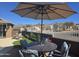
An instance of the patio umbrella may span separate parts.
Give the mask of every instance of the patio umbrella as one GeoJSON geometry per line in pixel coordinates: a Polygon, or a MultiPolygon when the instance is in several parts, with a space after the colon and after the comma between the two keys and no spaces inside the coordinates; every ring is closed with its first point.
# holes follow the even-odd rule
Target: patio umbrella
{"type": "Polygon", "coordinates": [[[25,17],[33,18],[37,20],[38,19],[39,20],[40,18],[41,22],[41,40],[42,38],[42,34],[43,26],[42,28],[43,24],[43,20],[53,20],[61,18],[65,18],[69,16],[75,14],[73,13],[77,13],[74,11],[69,7],[68,6],[66,3],[50,2],[27,2],[29,3],[24,2],[20,2],[17,7],[13,10],[11,11],[13,12],[20,15],[20,16],[25,17]]]}

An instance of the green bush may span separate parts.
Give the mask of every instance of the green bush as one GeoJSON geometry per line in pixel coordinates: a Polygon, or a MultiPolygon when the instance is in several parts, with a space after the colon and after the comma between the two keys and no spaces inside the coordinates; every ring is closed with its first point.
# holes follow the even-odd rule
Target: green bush
{"type": "Polygon", "coordinates": [[[15,41],[13,43],[14,46],[19,45],[20,45],[20,40],[26,40],[28,44],[32,43],[32,41],[25,37],[22,37],[22,39],[15,41]]]}
{"type": "Polygon", "coordinates": [[[35,40],[38,40],[38,35],[34,34],[35,33],[31,33],[31,38],[35,40]]]}
{"type": "Polygon", "coordinates": [[[14,46],[16,45],[20,45],[20,40],[16,41],[13,42],[14,46]]]}
{"type": "Polygon", "coordinates": [[[21,41],[22,40],[26,40],[28,44],[29,42],[29,44],[33,42],[29,39],[25,37],[22,37],[21,41]]]}

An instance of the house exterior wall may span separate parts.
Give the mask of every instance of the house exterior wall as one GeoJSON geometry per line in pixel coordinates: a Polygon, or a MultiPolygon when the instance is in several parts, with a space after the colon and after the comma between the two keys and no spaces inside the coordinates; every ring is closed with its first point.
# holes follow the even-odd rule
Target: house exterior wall
{"type": "Polygon", "coordinates": [[[6,38],[9,38],[13,36],[13,28],[10,24],[6,32],[6,38]]]}
{"type": "Polygon", "coordinates": [[[13,29],[13,24],[9,23],[10,22],[5,21],[2,19],[0,19],[0,37],[3,38],[7,38],[12,37],[13,29]]]}

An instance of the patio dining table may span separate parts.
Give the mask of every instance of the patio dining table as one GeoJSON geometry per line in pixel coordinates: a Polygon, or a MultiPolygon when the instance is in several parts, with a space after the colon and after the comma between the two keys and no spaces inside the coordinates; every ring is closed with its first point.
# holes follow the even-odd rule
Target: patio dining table
{"type": "Polygon", "coordinates": [[[37,50],[39,52],[43,52],[43,54],[46,52],[50,52],[56,49],[57,47],[58,46],[54,43],[48,42],[43,43],[45,44],[40,44],[29,47],[28,48],[28,49],[37,50]]]}

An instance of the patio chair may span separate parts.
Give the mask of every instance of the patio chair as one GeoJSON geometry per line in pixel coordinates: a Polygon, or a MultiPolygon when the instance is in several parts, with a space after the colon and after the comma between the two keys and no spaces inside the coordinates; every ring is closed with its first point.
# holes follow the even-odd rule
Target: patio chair
{"type": "Polygon", "coordinates": [[[26,49],[31,46],[40,44],[40,42],[35,41],[31,43],[29,43],[25,40],[20,40],[21,47],[22,49],[26,49]]]}
{"type": "MultiPolygon", "coordinates": [[[[69,49],[70,51],[71,44],[69,44],[69,45],[65,42],[64,41],[60,51],[58,50],[53,51],[53,52],[52,56],[57,57],[68,57],[69,49]]],[[[50,57],[51,53],[51,51],[49,55],[50,57]]]]}
{"type": "Polygon", "coordinates": [[[25,40],[20,40],[21,48],[22,49],[27,49],[28,45],[27,41],[25,40]]]}
{"type": "Polygon", "coordinates": [[[36,50],[26,49],[28,50],[19,50],[19,53],[21,57],[38,57],[38,51],[36,50]]]}

